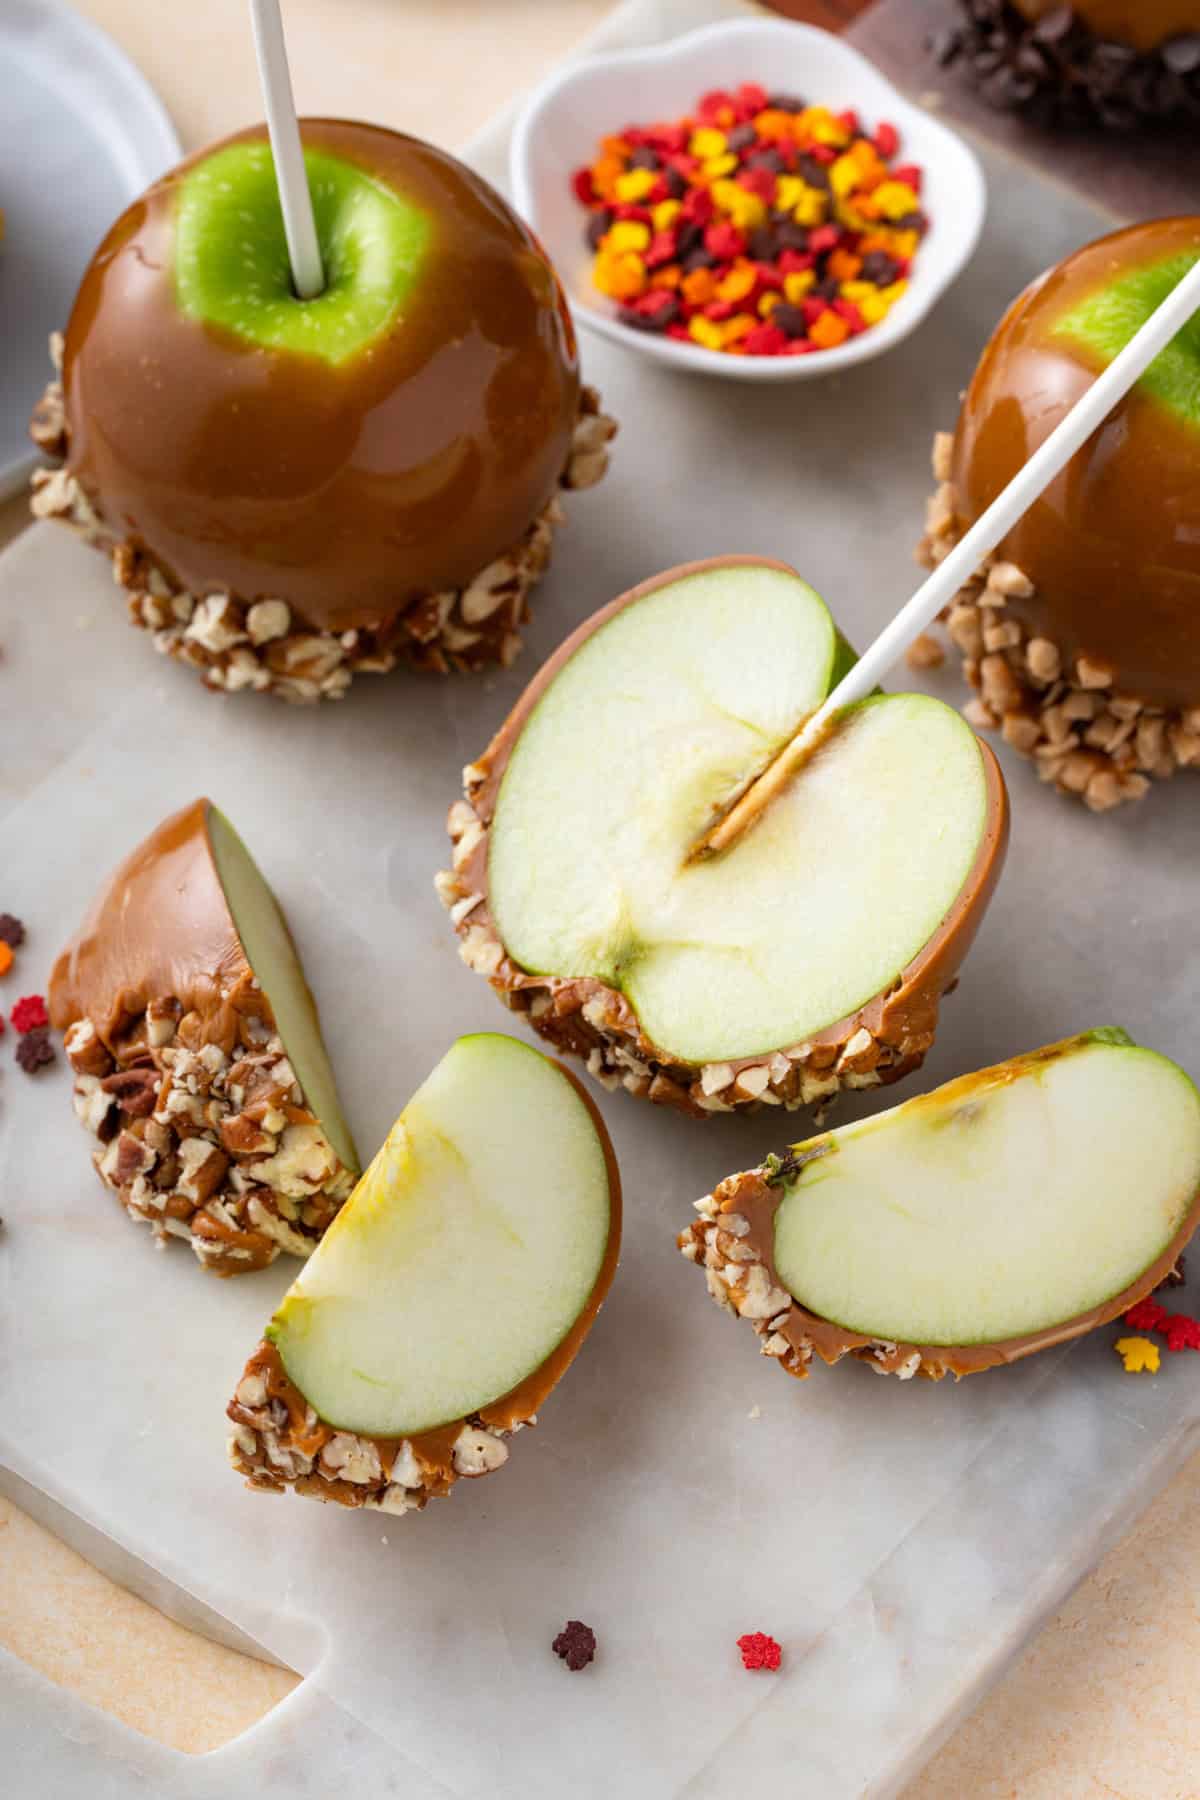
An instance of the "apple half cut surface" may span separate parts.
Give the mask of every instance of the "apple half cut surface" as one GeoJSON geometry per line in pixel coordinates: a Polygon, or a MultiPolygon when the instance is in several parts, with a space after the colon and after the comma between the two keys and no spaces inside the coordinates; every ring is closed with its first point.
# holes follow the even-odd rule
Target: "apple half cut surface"
{"type": "Polygon", "coordinates": [[[49,1007],[73,1070],[75,1112],[98,1143],[92,1161],[131,1217],[149,1222],[160,1244],[173,1235],[189,1242],[203,1265],[220,1276],[263,1268],[281,1252],[307,1257],[353,1186],[360,1167],[322,1039],[317,1009],[280,906],[234,829],[216,807],[202,798],[166,820],[115,871],[51,973],[49,1007]]]}
{"type": "Polygon", "coordinates": [[[934,1037],[940,997],[955,980],[1002,867],[1008,804],[996,761],[955,711],[923,694],[876,695],[843,713],[826,741],[743,834],[715,856],[698,853],[710,829],[765,771],[854,660],[822,599],[786,565],[755,558],[730,557],[682,566],[636,588],[586,620],[540,671],[482,758],[465,771],[466,797],[450,810],[454,868],[438,877],[438,890],[461,937],[461,956],[558,1048],[581,1055],[599,1080],[699,1115],[758,1103],[821,1104],[840,1089],[891,1081],[920,1064],[934,1037]]]}
{"type": "Polygon", "coordinates": [[[765,1353],[794,1375],[805,1376],[814,1353],[831,1365],[848,1354],[900,1378],[960,1376],[1007,1363],[1081,1335],[1121,1315],[1168,1277],[1200,1219],[1200,1093],[1181,1068],[1117,1030],[1101,1028],[961,1078],[870,1119],[829,1132],[728,1180],[695,1204],[700,1218],[677,1240],[684,1256],[704,1269],[712,1299],[752,1324],[765,1353]]]}
{"type": "Polygon", "coordinates": [[[577,1353],[611,1284],[619,1248],[621,1201],[617,1164],[599,1114],[572,1074],[539,1052],[504,1035],[480,1034],[458,1039],[410,1101],[334,1225],[283,1300],[246,1367],[229,1409],[231,1462],[255,1489],[291,1488],[318,1499],[403,1514],[448,1491],[460,1477],[486,1475],[507,1461],[509,1437],[530,1423],[577,1353]]]}

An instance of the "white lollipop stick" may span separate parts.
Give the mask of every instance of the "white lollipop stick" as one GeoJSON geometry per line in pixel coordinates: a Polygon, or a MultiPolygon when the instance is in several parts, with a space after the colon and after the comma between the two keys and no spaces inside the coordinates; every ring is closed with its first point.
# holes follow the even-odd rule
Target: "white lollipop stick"
{"type": "Polygon", "coordinates": [[[250,0],[252,26],[294,287],[300,299],[311,299],[323,292],[325,280],[301,144],[278,0],[250,0]]]}
{"type": "Polygon", "coordinates": [[[919,588],[764,773],[750,787],[699,848],[713,854],[737,837],[796,771],[842,709],[868,696],[905,649],[935,618],[1063,468],[1157,356],[1200,307],[1200,261],[1173,290],[919,588]]]}

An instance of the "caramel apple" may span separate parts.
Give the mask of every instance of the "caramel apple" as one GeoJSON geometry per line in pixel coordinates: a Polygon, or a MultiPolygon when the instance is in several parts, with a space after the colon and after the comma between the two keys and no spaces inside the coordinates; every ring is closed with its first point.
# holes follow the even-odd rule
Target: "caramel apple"
{"type": "Polygon", "coordinates": [[[340,696],[358,670],[385,671],[401,660],[438,670],[512,661],[530,589],[547,562],[561,488],[589,485],[603,474],[611,425],[580,381],[575,335],[556,275],[536,241],[494,189],[443,151],[390,130],[346,121],[306,120],[301,128],[326,282],[310,301],[294,294],[266,128],[247,130],[189,159],[149,189],[112,227],[85,274],[61,345],[61,373],[34,415],[33,436],[62,466],[35,476],[34,513],[66,521],[111,557],[134,623],[153,631],[158,649],[201,668],[210,687],[271,691],[294,701],[340,696]]]}
{"type": "Polygon", "coordinates": [[[205,1268],[229,1276],[265,1267],[281,1252],[307,1257],[349,1193],[359,1166],[323,1043],[316,1008],[280,907],[235,831],[216,807],[201,799],[165,821],[116,869],[52,971],[48,997],[51,1022],[64,1033],[78,1117],[97,1142],[94,1166],[132,1218],[148,1222],[161,1246],[173,1235],[188,1242],[205,1268]]]}
{"type": "Polygon", "coordinates": [[[677,1240],[684,1257],[703,1268],[713,1300],[754,1327],[762,1351],[794,1376],[805,1377],[815,1356],[832,1365],[847,1355],[900,1378],[966,1375],[1020,1360],[1116,1319],[1170,1276],[1200,1219],[1200,1093],[1182,1069],[1113,1028],[1090,1032],[961,1078],[875,1117],[826,1133],[729,1179],[695,1204],[699,1217],[677,1240]]]}
{"type": "Polygon", "coordinates": [[[450,811],[453,863],[437,885],[460,936],[463,960],[555,1047],[580,1055],[601,1082],[699,1116],[760,1104],[821,1105],[840,1090],[893,1081],[919,1064],[933,1041],[941,996],[953,985],[998,878],[1006,842],[1007,802],[995,759],[949,708],[922,695],[876,695],[845,711],[814,756],[719,853],[704,849],[713,826],[775,761],[854,659],[821,598],[786,565],[735,556],[673,569],[624,595],[583,623],[541,670],[483,756],[465,771],[466,797],[450,811]]]}
{"type": "Polygon", "coordinates": [[[1193,122],[1200,114],[1200,0],[1077,0],[1070,6],[1055,0],[962,0],[963,22],[935,39],[941,61],[961,60],[991,105],[1023,111],[1047,127],[1074,126],[1126,131],[1134,127],[1193,122]]]}
{"type": "Polygon", "coordinates": [[[253,1489],[294,1491],[321,1500],[403,1516],[448,1493],[461,1477],[484,1477],[506,1463],[512,1435],[533,1423],[583,1343],[611,1283],[619,1251],[621,1198],[617,1165],[601,1117],[572,1075],[535,1050],[502,1035],[478,1034],[458,1040],[413,1096],[331,1230],[275,1312],[228,1405],[231,1461],[253,1489]]]}
{"type": "MultiPolygon", "coordinates": [[[[1002,543],[994,559],[957,594],[947,625],[979,697],[968,710],[974,724],[1000,729],[1010,745],[1037,760],[1039,775],[1099,811],[1144,794],[1151,780],[1200,763],[1200,325],[1194,319],[1161,355],[1002,543]]],[[[1029,286],[1008,308],[978,363],[953,434],[939,435],[933,471],[940,485],[928,508],[922,558],[936,563],[990,503],[1200,254],[1200,216],[1134,225],[1087,245],[1029,286]]]]}

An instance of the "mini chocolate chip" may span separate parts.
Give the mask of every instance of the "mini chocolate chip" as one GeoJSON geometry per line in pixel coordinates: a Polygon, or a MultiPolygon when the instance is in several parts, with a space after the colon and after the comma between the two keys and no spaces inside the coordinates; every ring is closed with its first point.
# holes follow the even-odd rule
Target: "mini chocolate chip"
{"type": "Polygon", "coordinates": [[[642,169],[656,171],[661,168],[662,164],[661,158],[658,152],[649,146],[639,146],[632,151],[629,160],[629,167],[633,169],[642,169]]]}
{"type": "Polygon", "coordinates": [[[610,208],[601,208],[590,213],[585,235],[588,246],[593,250],[597,250],[602,239],[611,228],[615,215],[610,208]]]}
{"type": "Polygon", "coordinates": [[[765,262],[773,261],[779,250],[778,235],[776,229],[768,225],[755,228],[748,236],[748,251],[751,258],[756,261],[765,262]]]}
{"type": "Polygon", "coordinates": [[[803,311],[798,307],[787,302],[781,302],[772,308],[769,317],[769,322],[779,328],[790,338],[796,338],[806,336],[807,326],[803,311]]]}
{"type": "Polygon", "coordinates": [[[781,92],[771,94],[767,99],[767,109],[788,112],[801,112],[806,109],[807,103],[803,98],[793,93],[781,92]]]}
{"type": "Polygon", "coordinates": [[[928,222],[925,214],[919,210],[915,210],[901,216],[896,222],[897,229],[925,232],[928,222]]]}
{"type": "Polygon", "coordinates": [[[0,941],[5,943],[14,950],[22,945],[25,938],[25,929],[21,921],[13,915],[6,912],[0,914],[0,941]]]}
{"type": "Polygon", "coordinates": [[[632,329],[655,334],[665,332],[668,326],[679,318],[681,310],[679,302],[673,294],[652,313],[648,314],[635,308],[622,306],[618,312],[619,321],[632,329]]]}
{"type": "Polygon", "coordinates": [[[831,183],[827,168],[817,160],[809,156],[801,156],[799,171],[807,185],[823,191],[829,191],[831,183]]]}
{"type": "Polygon", "coordinates": [[[665,175],[669,197],[682,200],[687,190],[687,183],[685,178],[677,168],[669,168],[665,175]]]}
{"type": "Polygon", "coordinates": [[[717,259],[714,255],[702,247],[691,252],[682,262],[682,266],[685,273],[690,273],[698,269],[707,269],[716,266],[717,259]]]}
{"type": "Polygon", "coordinates": [[[55,1061],[55,1052],[46,1027],[38,1027],[24,1034],[19,1040],[16,1050],[16,1061],[23,1071],[30,1074],[55,1061]]]}
{"type": "Polygon", "coordinates": [[[727,136],[726,145],[728,151],[738,153],[754,144],[757,140],[758,135],[753,125],[745,123],[734,128],[727,136]]]}
{"type": "Polygon", "coordinates": [[[679,228],[676,238],[675,255],[681,262],[685,261],[695,251],[703,246],[703,227],[694,221],[688,221],[679,228]]]}
{"type": "Polygon", "coordinates": [[[747,158],[745,167],[749,170],[762,168],[776,174],[784,172],[787,166],[784,156],[777,150],[773,148],[757,151],[752,157],[747,158]]]}
{"type": "Polygon", "coordinates": [[[899,265],[886,251],[876,250],[867,253],[863,260],[860,275],[862,279],[882,287],[890,285],[897,277],[899,272],[899,265]]]}
{"type": "Polygon", "coordinates": [[[802,254],[807,253],[809,246],[809,230],[790,219],[777,228],[777,237],[780,250],[789,249],[802,254]]]}
{"type": "Polygon", "coordinates": [[[840,294],[840,283],[836,278],[826,277],[816,283],[810,291],[812,297],[824,300],[831,301],[838,298],[840,294]]]}
{"type": "Polygon", "coordinates": [[[596,1637],[592,1629],[581,1621],[569,1620],[553,1641],[552,1648],[555,1654],[565,1661],[571,1671],[581,1670],[593,1660],[596,1650],[596,1637]]]}

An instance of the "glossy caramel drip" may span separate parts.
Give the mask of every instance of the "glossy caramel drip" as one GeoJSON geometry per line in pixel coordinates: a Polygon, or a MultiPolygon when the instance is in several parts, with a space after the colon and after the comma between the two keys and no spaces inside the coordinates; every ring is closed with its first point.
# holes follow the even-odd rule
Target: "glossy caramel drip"
{"type": "Polygon", "coordinates": [[[174,996],[182,1007],[179,1035],[184,1043],[216,1042],[228,1054],[238,1040],[241,1017],[249,1012],[269,1020],[267,997],[256,986],[214,864],[208,831],[209,801],[200,799],[165,821],[120,865],[95,900],[81,928],[57,960],[50,979],[48,999],[52,1024],[61,1031],[80,1018],[90,1018],[106,1047],[112,1052],[153,1000],[174,996]]]}
{"type": "MultiPolygon", "coordinates": [[[[1005,539],[997,554],[1019,566],[1038,590],[1031,600],[1010,599],[1009,610],[1037,635],[1045,635],[1071,660],[1082,654],[1113,669],[1118,691],[1164,707],[1200,704],[1200,417],[1193,428],[1139,386],[1126,397],[1005,539]]],[[[1094,355],[1053,332],[1062,314],[1113,279],[1185,251],[1200,252],[1200,217],[1184,217],[1131,227],[1089,244],[1032,284],[1011,304],[982,355],[961,410],[955,437],[952,479],[962,526],[974,521],[1092,383],[1102,364],[1094,355]]]]}
{"type": "MultiPolygon", "coordinates": [[[[1153,49],[1174,36],[1200,30],[1200,0],[1072,0],[1071,10],[1097,37],[1125,44],[1144,51],[1153,49]]],[[[1013,0],[1018,10],[1032,22],[1057,8],[1061,0],[1013,0]]]]}
{"type": "MultiPolygon", "coordinates": [[[[554,273],[530,233],[489,185],[442,151],[380,127],[315,119],[303,123],[304,143],[355,163],[429,214],[434,232],[415,287],[393,325],[341,365],[246,343],[225,329],[186,318],[175,302],[173,267],[174,211],[183,174],[208,150],[160,180],[114,224],[84,277],[66,333],[64,376],[70,469],[114,534],[153,554],[177,584],[197,595],[226,589],[244,600],[281,596],[308,626],[336,631],[379,625],[416,597],[464,585],[517,542],[553,493],[567,458],[579,391],[578,362],[570,320],[554,273]]],[[[226,142],[262,141],[266,129],[257,127],[226,142]]]]}

